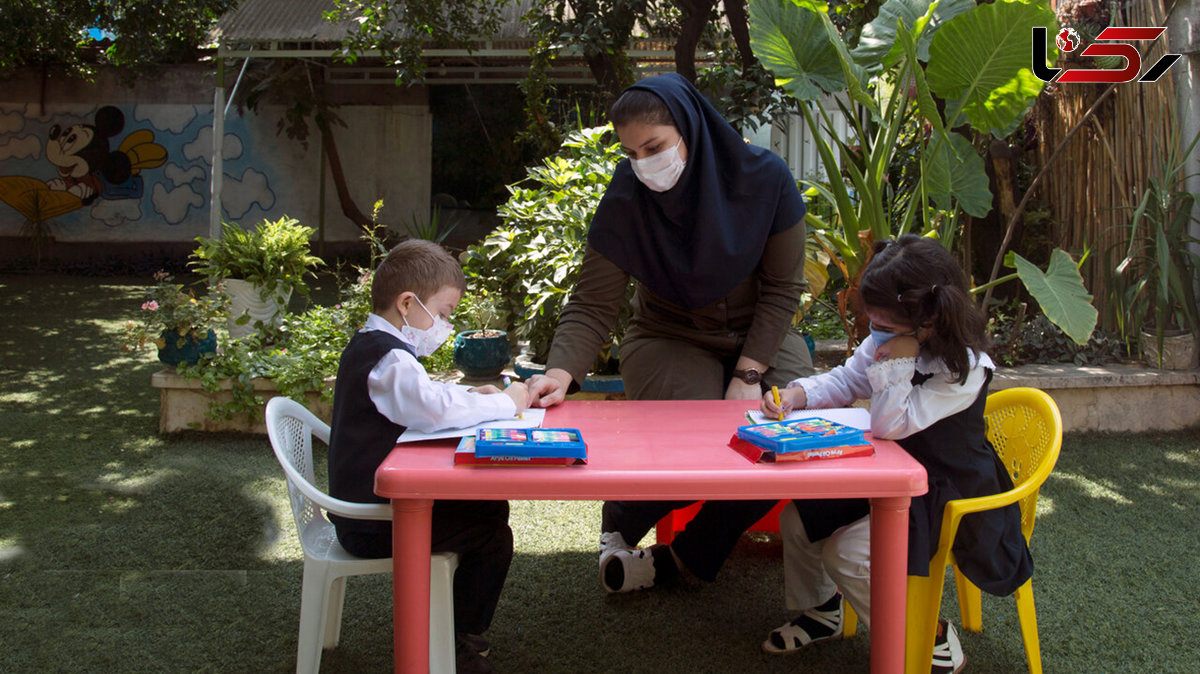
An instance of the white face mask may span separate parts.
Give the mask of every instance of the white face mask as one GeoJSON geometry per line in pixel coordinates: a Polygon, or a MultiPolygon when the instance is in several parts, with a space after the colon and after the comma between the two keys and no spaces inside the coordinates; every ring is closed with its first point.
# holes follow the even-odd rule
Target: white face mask
{"type": "Polygon", "coordinates": [[[401,329],[401,333],[409,342],[413,344],[416,356],[421,357],[428,357],[443,344],[454,329],[449,322],[439,316],[434,316],[419,299],[414,297],[419,305],[429,315],[433,322],[432,326],[427,329],[418,329],[408,324],[402,315],[405,324],[401,329]]]}
{"type": "Polygon", "coordinates": [[[630,158],[633,170],[638,179],[650,189],[657,192],[664,192],[675,186],[685,166],[685,161],[680,157],[679,148],[682,141],[682,135],[676,145],[670,149],[642,159],[630,158]]]}

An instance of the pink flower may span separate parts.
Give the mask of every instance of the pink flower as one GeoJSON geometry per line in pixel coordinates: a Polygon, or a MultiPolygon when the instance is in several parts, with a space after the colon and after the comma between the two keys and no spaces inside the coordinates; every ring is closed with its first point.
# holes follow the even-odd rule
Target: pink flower
{"type": "Polygon", "coordinates": [[[159,306],[157,302],[153,300],[143,303],[140,307],[144,310],[150,311],[154,311],[158,310],[159,306]]]}

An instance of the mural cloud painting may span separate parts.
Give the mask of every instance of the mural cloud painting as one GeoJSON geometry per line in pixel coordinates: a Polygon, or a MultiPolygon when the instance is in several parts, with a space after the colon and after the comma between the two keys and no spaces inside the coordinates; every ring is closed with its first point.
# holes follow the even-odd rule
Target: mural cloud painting
{"type": "Polygon", "coordinates": [[[31,135],[28,135],[6,141],[0,140],[0,160],[15,159],[40,158],[42,147],[40,139],[36,136],[31,135]]]}
{"type": "Polygon", "coordinates": [[[173,189],[168,188],[160,181],[153,186],[152,199],[156,212],[162,215],[168,224],[175,225],[181,223],[186,217],[190,208],[198,208],[204,205],[205,201],[204,197],[187,185],[173,189]]]}
{"type": "Polygon", "coordinates": [[[134,119],[138,121],[149,121],[156,130],[168,130],[174,134],[180,134],[197,116],[196,107],[192,105],[158,104],[141,104],[134,107],[134,119]]]}
{"type": "Polygon", "coordinates": [[[142,219],[140,200],[132,199],[121,199],[117,200],[99,200],[91,209],[90,214],[94,220],[102,222],[107,226],[114,227],[138,221],[142,219]]]}
{"type": "Polygon", "coordinates": [[[275,204],[275,196],[269,185],[266,175],[254,169],[247,169],[239,179],[225,173],[223,187],[221,193],[221,203],[226,215],[232,220],[240,219],[256,204],[264,211],[268,210],[275,204]]]}
{"type": "MultiPolygon", "coordinates": [[[[199,159],[211,164],[210,158],[213,150],[213,130],[211,126],[205,126],[199,130],[195,140],[183,146],[184,157],[189,160],[199,159]]],[[[238,159],[243,153],[243,146],[240,138],[232,134],[226,134],[224,139],[222,156],[224,160],[238,159]]]]}
{"type": "Polygon", "coordinates": [[[24,115],[20,112],[7,112],[2,108],[0,108],[0,134],[13,133],[21,131],[24,127],[25,122],[24,115]]]}
{"type": "Polygon", "coordinates": [[[201,167],[195,165],[185,168],[177,164],[171,163],[164,168],[164,174],[167,179],[177,186],[189,184],[198,180],[204,180],[207,176],[207,172],[201,167]]]}

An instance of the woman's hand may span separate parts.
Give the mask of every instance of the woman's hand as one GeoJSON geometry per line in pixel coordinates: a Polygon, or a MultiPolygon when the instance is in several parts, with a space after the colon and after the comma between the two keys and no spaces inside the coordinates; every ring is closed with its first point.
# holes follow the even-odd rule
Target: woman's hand
{"type": "Polygon", "coordinates": [[[736,377],[730,381],[723,399],[730,400],[755,400],[761,395],[761,389],[759,384],[747,384],[740,379],[736,377]]]}
{"type": "Polygon", "coordinates": [[[557,368],[546,370],[546,374],[533,375],[526,383],[530,397],[529,407],[550,407],[561,403],[565,398],[566,393],[573,378],[564,370],[557,368]]]}
{"type": "Polygon", "coordinates": [[[764,394],[760,406],[761,411],[769,419],[777,419],[781,413],[785,416],[795,409],[803,409],[807,406],[806,393],[802,387],[798,387],[779,389],[780,405],[775,404],[773,393],[769,391],[764,394]]]}
{"type": "Polygon", "coordinates": [[[502,392],[498,387],[489,384],[477,387],[468,388],[468,392],[484,394],[494,394],[502,392]]]}

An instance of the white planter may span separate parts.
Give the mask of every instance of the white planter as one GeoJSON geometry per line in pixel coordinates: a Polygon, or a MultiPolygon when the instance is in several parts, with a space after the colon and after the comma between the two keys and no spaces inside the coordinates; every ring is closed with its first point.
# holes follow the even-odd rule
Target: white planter
{"type": "MultiPolygon", "coordinates": [[[[1171,331],[1164,336],[1161,369],[1168,370],[1183,370],[1196,368],[1198,360],[1197,338],[1195,334],[1188,332],[1171,331]]],[[[1155,333],[1143,331],[1141,335],[1141,346],[1144,362],[1152,367],[1159,367],[1158,341],[1155,333]]]]}
{"type": "Polygon", "coordinates": [[[264,325],[268,324],[279,325],[291,294],[290,289],[284,293],[274,292],[264,301],[259,287],[241,279],[225,279],[223,282],[226,292],[230,299],[228,328],[231,338],[237,339],[253,332],[256,321],[262,321],[264,325]],[[240,325],[235,322],[245,314],[249,314],[250,320],[240,325]]]}

